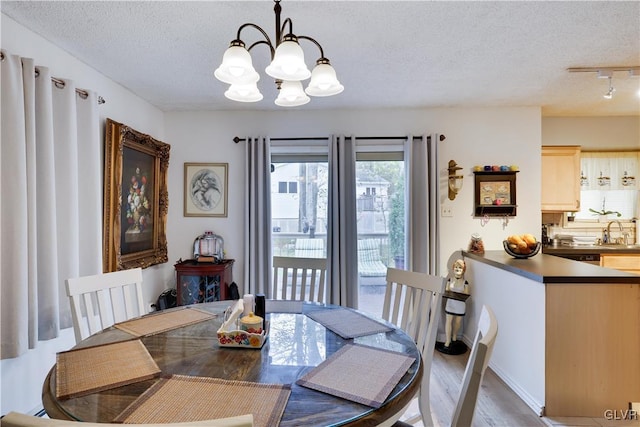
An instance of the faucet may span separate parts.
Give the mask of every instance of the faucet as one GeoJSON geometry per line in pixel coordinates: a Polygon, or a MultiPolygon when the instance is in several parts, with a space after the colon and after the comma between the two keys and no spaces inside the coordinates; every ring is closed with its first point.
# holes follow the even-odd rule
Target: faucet
{"type": "Polygon", "coordinates": [[[628,246],[628,237],[629,237],[628,233],[625,233],[622,224],[617,220],[611,220],[607,225],[607,233],[609,240],[609,242],[613,242],[611,235],[610,227],[614,222],[617,223],[620,231],[620,233],[623,239],[623,243],[628,246]]]}

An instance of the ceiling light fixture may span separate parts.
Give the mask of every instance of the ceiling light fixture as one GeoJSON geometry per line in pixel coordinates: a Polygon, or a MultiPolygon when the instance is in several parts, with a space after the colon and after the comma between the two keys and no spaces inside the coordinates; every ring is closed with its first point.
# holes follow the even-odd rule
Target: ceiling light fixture
{"type": "Polygon", "coordinates": [[[607,99],[612,99],[613,95],[614,91],[615,93],[615,89],[612,85],[612,77],[610,76],[608,77],[609,83],[609,87],[608,92],[603,95],[604,98],[607,99]]]}
{"type": "Polygon", "coordinates": [[[275,101],[276,105],[287,107],[303,105],[310,101],[309,96],[329,96],[341,93],[345,89],[337,79],[335,71],[326,57],[320,44],[311,37],[293,34],[291,18],[286,18],[281,26],[281,11],[280,0],[274,0],[275,24],[275,45],[261,27],[252,23],[245,23],[239,27],[236,39],[232,40],[229,48],[225,51],[222,63],[214,72],[215,78],[231,85],[224,95],[231,100],[242,102],[256,102],[264,99],[257,86],[260,76],[253,67],[250,51],[255,45],[264,44],[270,48],[271,62],[264,71],[273,78],[280,93],[275,101]],[[308,40],[316,45],[321,52],[313,71],[309,71],[304,61],[304,54],[297,40],[308,40]],[[252,27],[258,30],[264,38],[250,45],[248,49],[240,38],[241,31],[246,27],[252,27]],[[301,81],[310,78],[307,88],[303,90],[301,81]],[[287,26],[289,31],[284,33],[287,26]]]}
{"type": "Polygon", "coordinates": [[[613,72],[627,72],[629,77],[635,77],[640,75],[640,66],[614,66],[612,67],[582,67],[568,68],[567,71],[571,73],[584,72],[593,72],[597,73],[597,78],[608,79],[609,82],[608,91],[602,96],[606,99],[612,99],[614,94],[616,91],[612,84],[613,72]]]}

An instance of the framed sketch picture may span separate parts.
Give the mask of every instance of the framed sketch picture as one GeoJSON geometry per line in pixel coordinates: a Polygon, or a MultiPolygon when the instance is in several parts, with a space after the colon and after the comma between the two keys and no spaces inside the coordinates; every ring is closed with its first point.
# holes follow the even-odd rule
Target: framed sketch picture
{"type": "Polygon", "coordinates": [[[184,217],[227,217],[228,195],[228,163],[184,163],[184,217]]]}
{"type": "Polygon", "coordinates": [[[169,163],[170,145],[107,118],[105,137],[104,216],[103,271],[108,272],[139,267],[145,268],[152,265],[167,262],[166,219],[168,211],[167,173],[169,163]]]}

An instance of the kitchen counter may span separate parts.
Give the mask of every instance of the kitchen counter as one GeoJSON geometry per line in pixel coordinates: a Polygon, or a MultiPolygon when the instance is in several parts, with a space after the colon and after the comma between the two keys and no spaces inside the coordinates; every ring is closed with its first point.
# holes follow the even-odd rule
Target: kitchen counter
{"type": "Polygon", "coordinates": [[[470,284],[471,296],[468,301],[464,324],[464,338],[470,341],[474,335],[481,308],[486,304],[492,308],[498,320],[499,330],[490,363],[491,368],[514,392],[538,414],[557,417],[601,417],[606,410],[628,408],[629,402],[640,402],[640,371],[637,364],[640,356],[640,276],[630,273],[542,253],[528,259],[516,259],[501,251],[487,251],[483,256],[462,251],[467,267],[465,278],[470,284]]]}
{"type": "Polygon", "coordinates": [[[568,283],[623,283],[636,284],[640,283],[640,279],[638,275],[562,258],[547,253],[543,253],[527,259],[517,259],[512,257],[503,251],[487,251],[482,255],[475,254],[463,251],[463,256],[519,275],[535,281],[547,284],[568,283]]]}
{"type": "Polygon", "coordinates": [[[542,253],[553,255],[574,254],[640,254],[640,246],[625,247],[622,245],[584,245],[572,247],[573,246],[560,245],[556,246],[548,245],[542,247],[542,253]]]}

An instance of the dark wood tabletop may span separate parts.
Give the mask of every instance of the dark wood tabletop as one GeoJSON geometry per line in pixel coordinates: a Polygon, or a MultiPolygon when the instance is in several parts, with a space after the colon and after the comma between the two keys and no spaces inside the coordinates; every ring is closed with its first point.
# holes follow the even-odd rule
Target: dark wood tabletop
{"type": "MultiPolygon", "coordinates": [[[[265,383],[287,384],[291,386],[291,393],[279,426],[375,426],[396,416],[410,401],[418,391],[422,375],[422,363],[416,345],[408,335],[394,327],[391,332],[374,334],[349,340],[342,338],[303,314],[309,310],[337,307],[312,303],[291,303],[291,307],[301,308],[302,313],[271,312],[267,303],[267,318],[271,324],[269,337],[262,349],[227,348],[219,346],[216,333],[223,321],[223,312],[234,301],[222,301],[196,305],[218,315],[210,320],[142,338],[140,338],[164,375],[176,374],[265,383]],[[416,359],[381,407],[377,409],[297,385],[296,380],[350,342],[403,353],[416,359]]],[[[55,390],[56,382],[54,365],[43,384],[43,405],[50,418],[69,419],[92,422],[110,422],[157,380],[153,379],[66,400],[57,400],[55,390]]],[[[132,339],[130,334],[113,327],[85,339],[74,348],[86,347],[132,339]]],[[[287,303],[279,301],[277,306],[285,308],[287,303]]],[[[385,369],[384,365],[376,369],[385,369]]]]}

